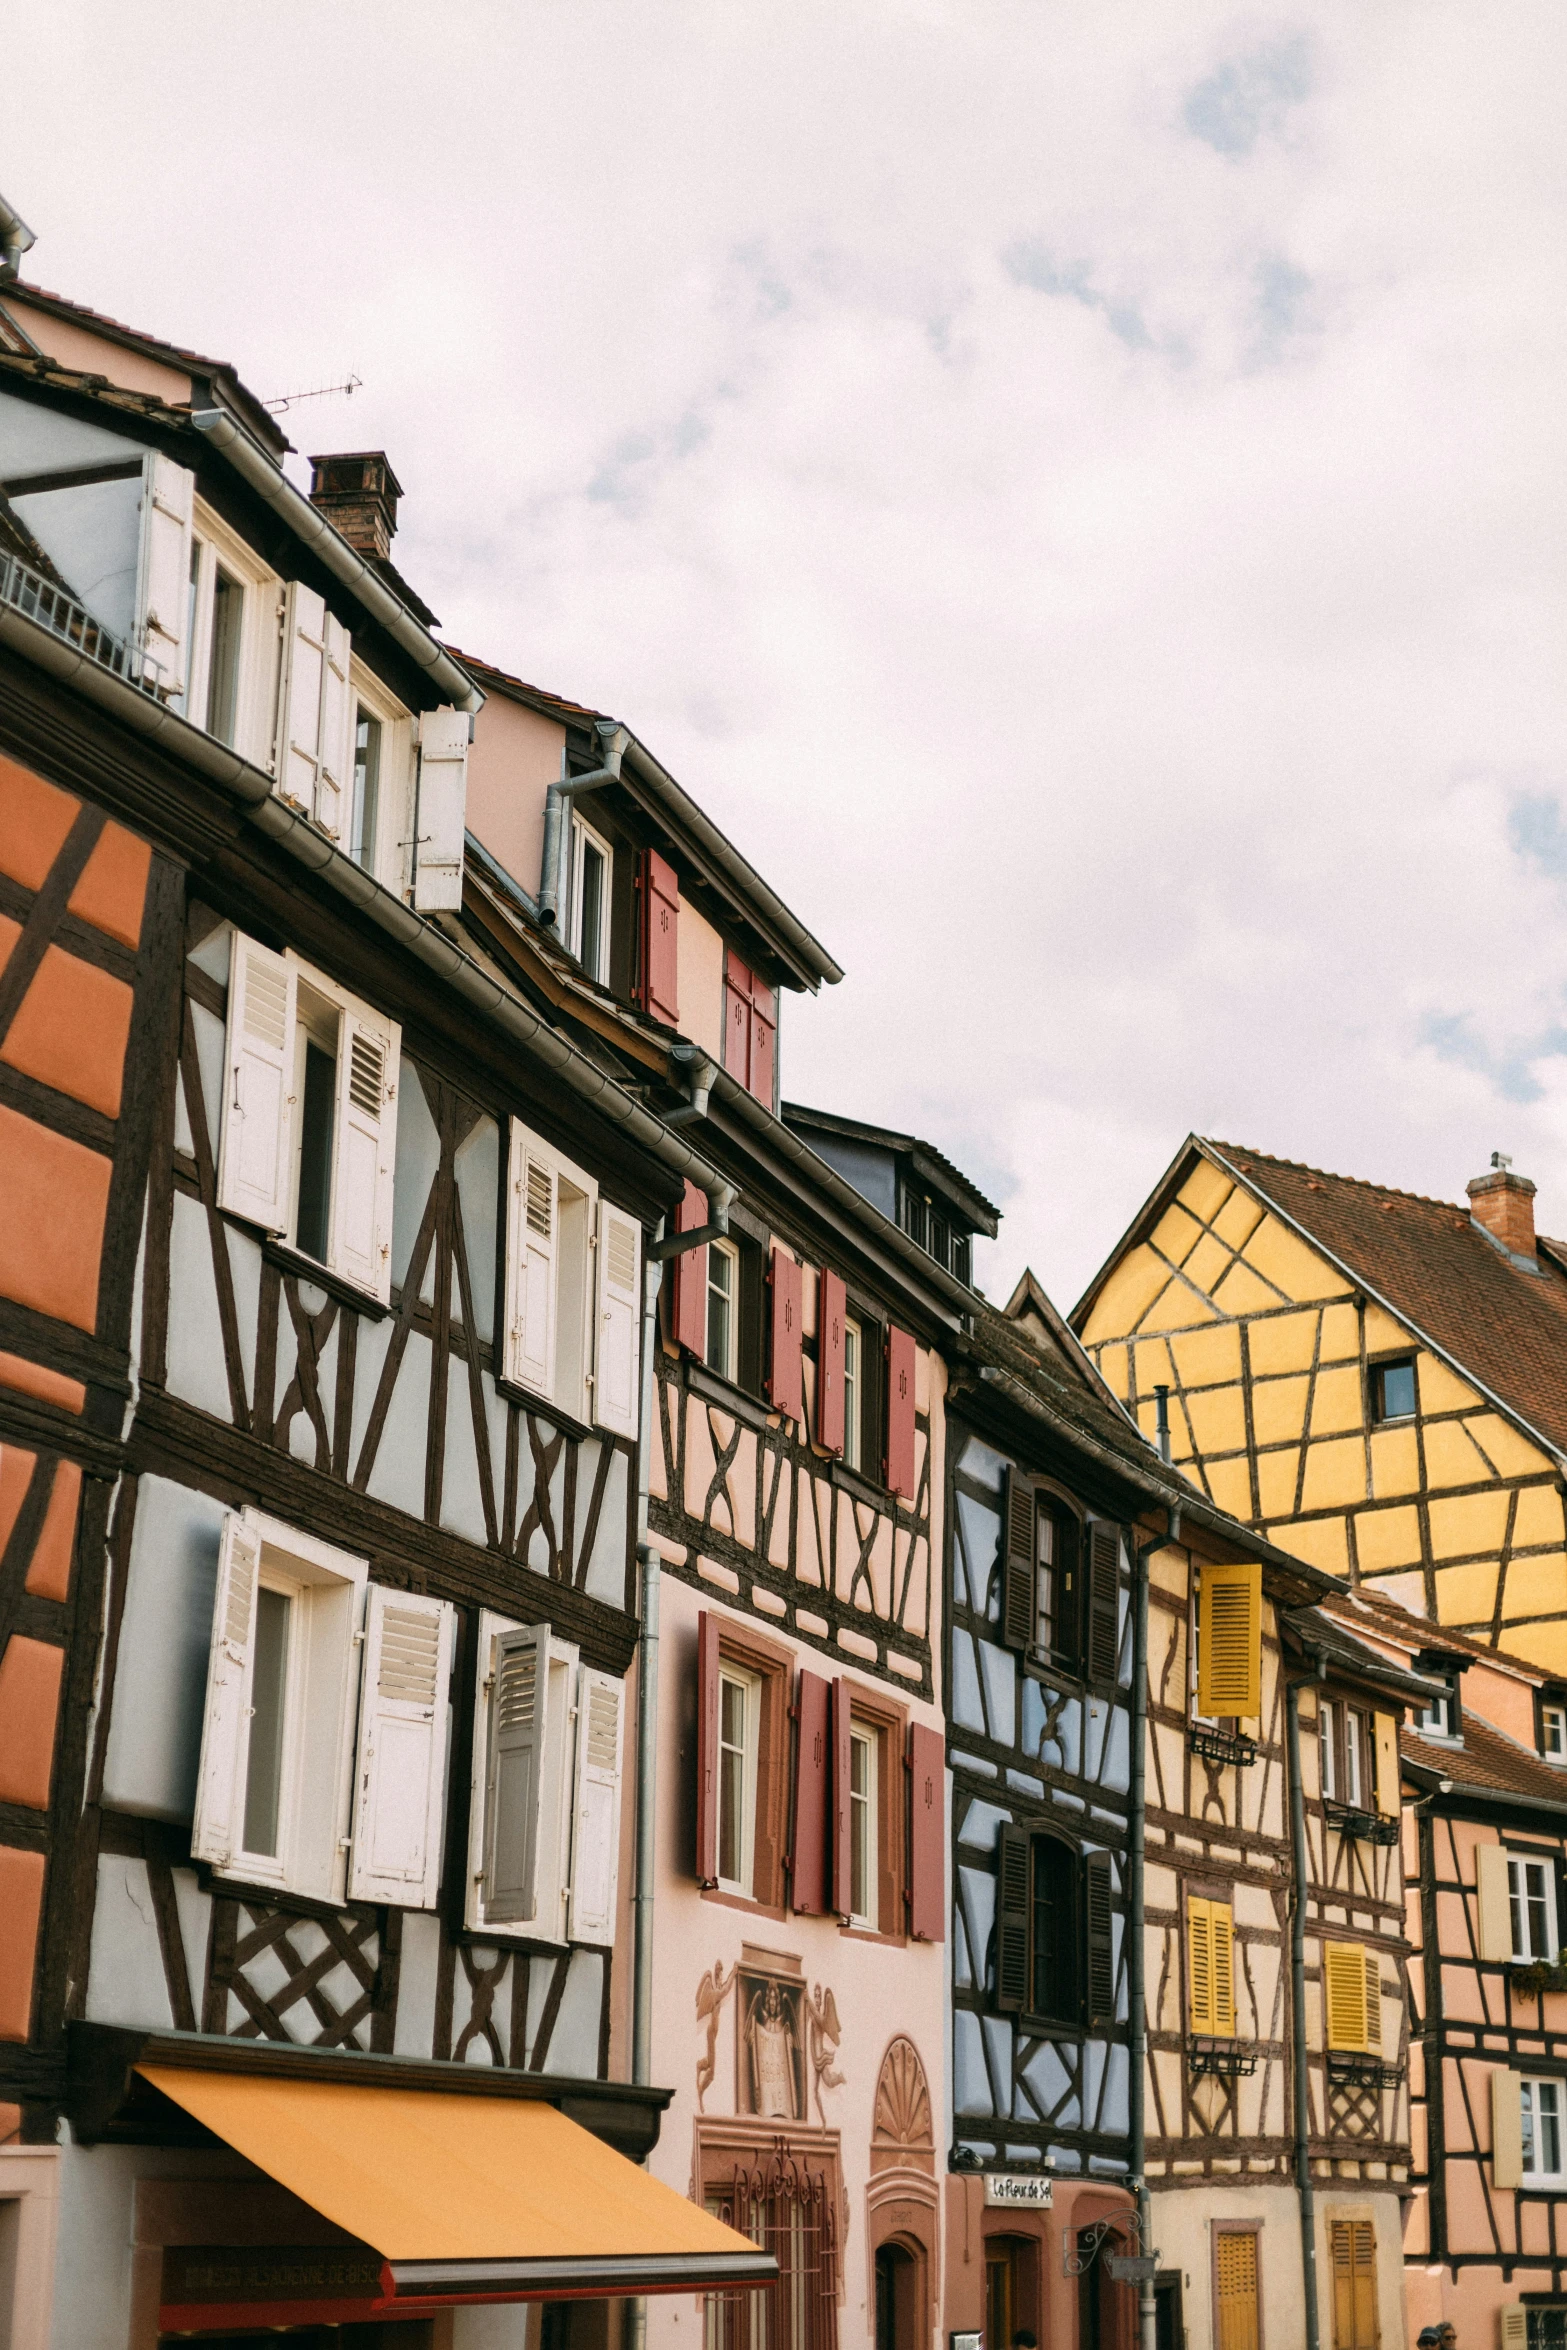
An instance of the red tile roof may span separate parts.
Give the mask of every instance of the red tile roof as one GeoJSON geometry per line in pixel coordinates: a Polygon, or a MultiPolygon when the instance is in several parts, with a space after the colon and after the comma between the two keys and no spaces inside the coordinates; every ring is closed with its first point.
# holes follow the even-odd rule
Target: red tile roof
{"type": "Polygon", "coordinates": [[[1461,1715],[1462,1743],[1456,1746],[1430,1742],[1408,1727],[1401,1731],[1401,1750],[1405,1758],[1419,1768],[1462,1785],[1515,1793],[1562,1806],[1562,1831],[1567,1834],[1567,1771],[1553,1766],[1465,1708],[1461,1715]]]}

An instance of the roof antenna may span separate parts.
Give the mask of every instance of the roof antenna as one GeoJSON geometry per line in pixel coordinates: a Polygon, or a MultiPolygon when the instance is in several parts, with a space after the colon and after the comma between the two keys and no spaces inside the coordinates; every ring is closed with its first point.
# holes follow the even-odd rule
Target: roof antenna
{"type": "Polygon", "coordinates": [[[1512,1156],[1498,1151],[1492,1151],[1490,1163],[1493,1170],[1505,1172],[1511,1169],[1513,1162],[1512,1156]]]}
{"type": "Polygon", "coordinates": [[[352,371],[346,381],[336,384],[314,388],[266,400],[262,404],[267,411],[274,414],[281,414],[301,402],[339,395],[349,397],[362,386],[362,379],[352,371]]]}

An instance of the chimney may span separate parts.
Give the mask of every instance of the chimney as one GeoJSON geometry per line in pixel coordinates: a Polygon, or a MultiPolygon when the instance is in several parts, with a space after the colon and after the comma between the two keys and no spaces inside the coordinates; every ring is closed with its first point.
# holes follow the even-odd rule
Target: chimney
{"type": "Polygon", "coordinates": [[[1512,1172],[1510,1158],[1499,1152],[1492,1154],[1491,1171],[1466,1185],[1472,1218],[1511,1255],[1534,1265],[1536,1248],[1533,1204],[1536,1188],[1533,1182],[1512,1172]]]}
{"type": "Polygon", "coordinates": [[[387,560],[397,524],[397,504],[402,492],[383,450],[312,457],[311,500],[352,548],[368,558],[387,560]]]}

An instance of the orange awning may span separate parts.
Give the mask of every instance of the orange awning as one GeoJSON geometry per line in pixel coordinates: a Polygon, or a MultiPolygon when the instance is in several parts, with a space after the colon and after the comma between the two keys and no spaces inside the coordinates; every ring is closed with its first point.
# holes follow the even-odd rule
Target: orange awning
{"type": "MultiPolygon", "coordinates": [[[[639,2295],[769,2282],[776,2274],[776,2261],[544,2101],[153,2064],[135,2068],[149,2083],[323,2217],[381,2257],[381,2294],[370,2314],[458,2301],[639,2295]]],[[[207,2323],[237,2322],[233,2303],[207,2323]]],[[[195,2313],[182,2306],[178,2321],[189,2326],[195,2313]]]]}

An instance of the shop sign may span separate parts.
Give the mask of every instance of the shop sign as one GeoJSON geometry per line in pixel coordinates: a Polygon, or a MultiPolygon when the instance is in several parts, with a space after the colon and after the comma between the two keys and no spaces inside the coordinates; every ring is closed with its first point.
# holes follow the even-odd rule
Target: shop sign
{"type": "Polygon", "coordinates": [[[988,2207],[1031,2208],[1050,2208],[1052,2204],[1053,2181],[1050,2176],[1034,2173],[986,2173],[985,2178],[985,2202],[988,2207]]]}

